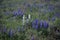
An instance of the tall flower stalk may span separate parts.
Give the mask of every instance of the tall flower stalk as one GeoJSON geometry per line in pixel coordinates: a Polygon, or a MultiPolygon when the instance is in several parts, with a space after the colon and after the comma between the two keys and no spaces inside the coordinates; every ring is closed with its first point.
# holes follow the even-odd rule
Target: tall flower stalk
{"type": "Polygon", "coordinates": [[[25,22],[25,15],[23,15],[23,20],[21,21],[23,21],[22,23],[24,26],[25,22]]]}

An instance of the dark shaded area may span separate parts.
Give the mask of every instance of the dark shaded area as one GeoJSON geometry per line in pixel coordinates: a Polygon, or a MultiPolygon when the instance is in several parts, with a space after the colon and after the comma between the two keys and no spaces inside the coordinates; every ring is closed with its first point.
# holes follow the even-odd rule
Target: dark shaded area
{"type": "Polygon", "coordinates": [[[0,0],[0,6],[1,4],[1,3],[5,0],[0,0]]]}

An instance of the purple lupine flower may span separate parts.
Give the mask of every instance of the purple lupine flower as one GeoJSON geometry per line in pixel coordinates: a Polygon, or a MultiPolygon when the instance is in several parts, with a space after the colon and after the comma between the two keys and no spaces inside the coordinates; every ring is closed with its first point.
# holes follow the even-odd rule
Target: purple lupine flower
{"type": "Polygon", "coordinates": [[[8,34],[11,38],[13,35],[14,34],[12,29],[10,29],[8,33],[8,34]]]}
{"type": "Polygon", "coordinates": [[[18,27],[17,30],[19,33],[21,31],[20,27],[18,27]]]}
{"type": "Polygon", "coordinates": [[[52,17],[52,21],[55,21],[56,18],[54,17],[52,17]]]}
{"type": "MultiPolygon", "coordinates": [[[[4,24],[0,24],[0,32],[2,32],[2,28],[3,26],[2,25],[4,24]]],[[[0,20],[0,22],[1,22],[1,21],[0,20]]]]}
{"type": "Polygon", "coordinates": [[[34,11],[33,10],[32,8],[34,7],[30,6],[30,12],[34,11]]]}
{"type": "Polygon", "coordinates": [[[15,5],[16,4],[9,3],[8,7],[9,6],[10,7],[14,7],[15,5]]]}
{"type": "Polygon", "coordinates": [[[7,28],[5,26],[3,29],[4,34],[6,31],[7,33],[7,28]]]}
{"type": "Polygon", "coordinates": [[[47,9],[41,9],[41,13],[42,11],[45,15],[48,11],[47,9]]]}
{"type": "Polygon", "coordinates": [[[16,16],[18,15],[23,16],[24,13],[20,10],[22,9],[18,9],[17,11],[13,11],[13,15],[16,16]]]}
{"type": "Polygon", "coordinates": [[[52,0],[45,0],[45,2],[50,2],[52,0]]]}
{"type": "Polygon", "coordinates": [[[53,15],[55,16],[59,18],[60,18],[60,12],[57,12],[53,15]]]}
{"type": "Polygon", "coordinates": [[[30,12],[32,12],[32,8],[31,7],[30,12]]]}
{"type": "Polygon", "coordinates": [[[25,1],[24,3],[23,1],[23,5],[26,7],[31,7],[31,5],[25,1]]]}
{"type": "Polygon", "coordinates": [[[38,29],[38,23],[39,23],[38,19],[35,19],[32,23],[32,27],[36,29],[38,29]]]}
{"type": "Polygon", "coordinates": [[[16,16],[17,16],[17,11],[13,11],[13,15],[16,16]]]}
{"type": "Polygon", "coordinates": [[[29,4],[27,4],[27,7],[31,7],[31,5],[29,4]]]}
{"type": "Polygon", "coordinates": [[[43,21],[40,21],[40,25],[39,25],[41,29],[43,26],[43,21]]]}
{"type": "Polygon", "coordinates": [[[23,13],[21,9],[18,9],[18,14],[22,16],[23,16],[23,13]]]}
{"type": "Polygon", "coordinates": [[[48,10],[49,12],[53,11],[55,7],[53,7],[55,6],[51,4],[49,5],[48,6],[48,10]]]}
{"type": "Polygon", "coordinates": [[[10,11],[6,11],[5,13],[4,11],[4,15],[9,16],[10,15],[10,11]]]}
{"type": "Polygon", "coordinates": [[[38,29],[38,25],[37,26],[36,24],[35,29],[38,29]]]}
{"type": "Polygon", "coordinates": [[[38,4],[34,3],[33,6],[34,8],[38,7],[38,4]]]}
{"type": "Polygon", "coordinates": [[[33,37],[32,35],[31,40],[34,40],[34,36],[33,37]]]}
{"type": "Polygon", "coordinates": [[[43,23],[43,27],[46,28],[48,28],[48,24],[47,21],[44,21],[43,23]]]}
{"type": "Polygon", "coordinates": [[[46,5],[44,4],[38,4],[38,5],[40,9],[44,7],[46,5]]]}
{"type": "Polygon", "coordinates": [[[0,5],[0,8],[5,8],[5,5],[0,5]]]}
{"type": "Polygon", "coordinates": [[[25,29],[23,25],[21,28],[21,31],[25,31],[25,29]]]}
{"type": "Polygon", "coordinates": [[[52,20],[50,19],[52,18],[48,17],[48,21],[52,20]]]}
{"type": "Polygon", "coordinates": [[[56,33],[60,32],[60,29],[56,29],[56,31],[55,29],[56,33]]]}
{"type": "Polygon", "coordinates": [[[24,4],[22,5],[26,6],[27,2],[25,1],[21,3],[24,4]]]}
{"type": "Polygon", "coordinates": [[[60,9],[60,5],[56,5],[56,8],[60,9]]]}

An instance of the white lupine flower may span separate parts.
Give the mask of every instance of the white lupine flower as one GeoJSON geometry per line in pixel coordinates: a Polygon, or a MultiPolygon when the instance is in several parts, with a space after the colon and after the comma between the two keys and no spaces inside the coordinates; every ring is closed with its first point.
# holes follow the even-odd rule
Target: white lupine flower
{"type": "Polygon", "coordinates": [[[30,13],[28,16],[29,20],[31,17],[30,13]]]}
{"type": "Polygon", "coordinates": [[[25,15],[23,15],[23,21],[22,19],[23,22],[23,26],[25,22],[25,15]]]}
{"type": "Polygon", "coordinates": [[[25,22],[28,23],[31,17],[31,15],[29,14],[27,19],[24,18],[26,18],[24,14],[23,17],[23,21],[22,19],[23,23],[22,23],[24,26],[25,22]]]}
{"type": "Polygon", "coordinates": [[[26,23],[30,22],[29,21],[29,19],[26,19],[26,23]]]}
{"type": "Polygon", "coordinates": [[[31,15],[29,13],[27,20],[26,18],[26,23],[28,23],[31,17],[31,15]]]}

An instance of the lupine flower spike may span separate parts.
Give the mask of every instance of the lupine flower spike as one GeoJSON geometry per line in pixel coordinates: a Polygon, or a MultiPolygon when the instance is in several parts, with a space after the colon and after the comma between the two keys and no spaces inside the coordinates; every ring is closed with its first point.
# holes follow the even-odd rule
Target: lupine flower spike
{"type": "Polygon", "coordinates": [[[17,29],[17,30],[19,33],[21,29],[20,28],[19,26],[17,29]]]}
{"type": "Polygon", "coordinates": [[[52,21],[55,21],[55,17],[52,17],[52,21]]]}
{"type": "Polygon", "coordinates": [[[43,24],[44,28],[48,28],[48,25],[47,21],[44,21],[43,24]]]}
{"type": "Polygon", "coordinates": [[[23,26],[25,23],[25,15],[23,15],[23,26]]]}
{"type": "Polygon", "coordinates": [[[43,23],[44,22],[40,21],[40,25],[39,25],[41,29],[43,27],[43,23]]]}
{"type": "Polygon", "coordinates": [[[30,14],[27,16],[26,23],[30,23],[29,22],[31,18],[31,15],[30,14]]]}
{"type": "Polygon", "coordinates": [[[6,31],[7,33],[7,28],[5,26],[3,29],[4,34],[6,31]]]}
{"type": "Polygon", "coordinates": [[[39,23],[38,19],[35,19],[32,23],[32,27],[36,29],[38,29],[38,23],[39,23]]]}
{"type": "Polygon", "coordinates": [[[31,15],[29,14],[28,16],[30,20],[31,16],[31,15]]]}
{"type": "Polygon", "coordinates": [[[31,40],[34,40],[34,36],[33,37],[32,35],[31,40]]]}
{"type": "Polygon", "coordinates": [[[11,28],[8,33],[9,37],[12,37],[13,35],[13,30],[11,28]]]}

